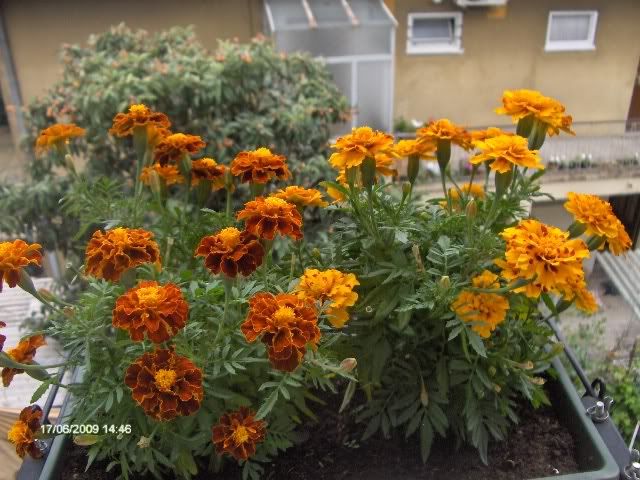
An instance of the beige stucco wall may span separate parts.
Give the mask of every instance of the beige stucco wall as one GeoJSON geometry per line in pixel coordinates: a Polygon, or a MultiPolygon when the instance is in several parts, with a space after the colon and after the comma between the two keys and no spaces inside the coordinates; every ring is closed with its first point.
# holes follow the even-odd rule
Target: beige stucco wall
{"type": "Polygon", "coordinates": [[[61,43],[85,43],[90,34],[103,32],[113,25],[123,22],[133,28],[142,28],[151,32],[156,32],[177,25],[194,25],[198,39],[210,50],[214,50],[218,39],[238,37],[242,41],[247,40],[262,29],[262,0],[33,0],[32,0],[4,0],[2,4],[3,14],[24,103],[38,95],[55,82],[60,69],[58,58],[61,43]]]}
{"type": "MultiPolygon", "coordinates": [[[[498,105],[503,89],[531,88],[560,99],[577,122],[597,122],[626,119],[640,55],[640,1],[633,0],[509,0],[504,18],[489,18],[490,9],[475,7],[464,10],[457,8],[452,0],[444,0],[437,6],[430,0],[394,0],[394,13],[399,23],[396,41],[395,116],[421,120],[444,117],[472,126],[509,124],[507,118],[494,115],[493,110],[498,105]],[[434,11],[463,11],[462,54],[436,55],[406,55],[407,15],[411,12],[429,12],[434,11]],[[545,52],[544,48],[549,10],[595,10],[599,12],[596,36],[596,50],[581,52],[545,52]]],[[[608,127],[598,126],[597,132],[624,131],[624,123],[608,127]]],[[[581,133],[590,133],[583,127],[581,133]]]]}

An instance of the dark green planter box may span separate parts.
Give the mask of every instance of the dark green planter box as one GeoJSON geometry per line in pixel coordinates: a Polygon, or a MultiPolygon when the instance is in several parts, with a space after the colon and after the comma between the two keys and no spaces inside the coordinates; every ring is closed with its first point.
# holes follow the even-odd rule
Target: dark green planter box
{"type": "MultiPolygon", "coordinates": [[[[550,383],[552,401],[560,417],[572,433],[576,446],[578,463],[583,471],[578,473],[523,480],[619,480],[621,471],[593,422],[588,416],[584,405],[562,364],[556,358],[553,365],[558,374],[558,379],[550,383]]],[[[24,461],[22,467],[17,476],[17,480],[57,480],[62,463],[62,459],[65,449],[69,444],[69,436],[56,436],[51,445],[50,451],[45,458],[38,460],[28,459],[24,461]]],[[[71,410],[71,403],[67,396],[61,410],[60,420],[71,410]]]]}

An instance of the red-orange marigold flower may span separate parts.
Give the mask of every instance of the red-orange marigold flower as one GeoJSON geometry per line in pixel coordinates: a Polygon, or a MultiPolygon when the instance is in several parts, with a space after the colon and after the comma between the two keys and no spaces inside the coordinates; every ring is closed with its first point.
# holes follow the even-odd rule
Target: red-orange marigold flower
{"type": "Polygon", "coordinates": [[[254,272],[262,263],[264,255],[264,249],[256,236],[246,231],[241,232],[233,227],[228,227],[213,235],[203,238],[196,249],[195,256],[205,256],[205,265],[213,274],[218,274],[222,271],[227,276],[235,278],[239,272],[246,277],[254,272]]]}
{"type": "Polygon", "coordinates": [[[152,110],[144,104],[134,104],[129,107],[128,112],[124,113],[117,113],[114,118],[112,127],[109,131],[110,134],[120,137],[132,135],[135,128],[147,128],[147,134],[151,126],[157,132],[166,132],[171,124],[166,114],[160,112],[156,112],[152,110]]]}
{"type": "MultiPolygon", "coordinates": [[[[16,362],[27,365],[32,363],[37,349],[46,344],[45,340],[43,335],[35,335],[19,342],[17,346],[7,351],[6,353],[10,358],[16,362]]],[[[9,386],[15,375],[23,373],[23,370],[6,367],[4,367],[1,373],[2,380],[5,387],[9,386]]]]}
{"type": "Polygon", "coordinates": [[[272,196],[282,199],[299,207],[324,207],[329,206],[327,202],[322,199],[322,194],[319,190],[310,188],[309,189],[298,186],[289,186],[285,189],[281,189],[272,196]]]}
{"type": "Polygon", "coordinates": [[[303,236],[301,229],[302,225],[302,218],[295,205],[274,196],[266,197],[257,197],[255,200],[247,202],[244,209],[237,214],[237,220],[245,220],[245,227],[247,231],[261,238],[273,240],[276,234],[287,235],[296,240],[301,239],[303,236]]]}
{"type": "Polygon", "coordinates": [[[255,454],[256,450],[256,445],[264,440],[266,429],[266,424],[264,421],[255,419],[255,413],[247,407],[241,407],[239,410],[223,414],[220,418],[219,423],[212,428],[212,440],[218,454],[228,453],[237,460],[246,460],[255,454]]]}
{"type": "Polygon", "coordinates": [[[9,441],[15,445],[16,452],[20,458],[24,458],[28,454],[33,458],[41,458],[43,455],[43,450],[38,446],[35,434],[41,429],[41,420],[43,416],[42,410],[38,405],[34,405],[23,408],[18,419],[9,430],[7,437],[9,441]]]}
{"type": "Polygon", "coordinates": [[[120,227],[105,232],[95,231],[87,246],[85,256],[85,272],[95,277],[117,282],[125,271],[145,263],[160,263],[160,252],[157,244],[153,239],[153,233],[140,229],[131,229],[120,227]]]}
{"type": "Polygon", "coordinates": [[[180,133],[174,133],[160,140],[155,147],[154,152],[154,156],[155,162],[163,166],[169,163],[178,163],[184,155],[194,155],[201,151],[206,145],[199,136],[180,133]]]}
{"type": "Polygon", "coordinates": [[[36,140],[35,149],[37,155],[41,154],[53,148],[59,149],[64,145],[68,143],[71,138],[85,136],[85,130],[74,124],[55,124],[42,130],[36,140]]]}
{"type": "Polygon", "coordinates": [[[15,240],[11,242],[0,242],[0,292],[2,292],[4,280],[11,288],[15,287],[20,282],[20,273],[23,268],[31,264],[41,266],[42,256],[40,251],[41,245],[36,243],[32,244],[28,244],[22,240],[15,240]]]}
{"type": "Polygon", "coordinates": [[[283,293],[275,295],[265,292],[260,292],[252,297],[249,301],[249,313],[241,329],[247,341],[253,342],[260,336],[263,343],[267,346],[269,358],[274,368],[284,371],[292,371],[297,368],[305,354],[307,343],[315,348],[320,338],[320,331],[317,325],[317,311],[312,301],[308,299],[300,298],[293,294],[283,293]]]}
{"type": "Polygon", "coordinates": [[[286,158],[282,155],[273,154],[268,148],[263,147],[253,151],[242,151],[235,157],[231,164],[231,174],[240,177],[241,183],[248,183],[264,184],[274,178],[283,179],[288,179],[291,175],[286,163],[286,158]]]}
{"type": "Polygon", "coordinates": [[[202,373],[200,369],[187,358],[177,354],[171,349],[158,349],[144,354],[128,367],[125,377],[125,384],[132,389],[132,397],[143,409],[147,415],[157,420],[169,420],[179,416],[189,416],[198,410],[203,398],[202,373]]]}
{"type": "Polygon", "coordinates": [[[212,187],[216,190],[223,188],[225,184],[225,175],[227,167],[224,165],[219,164],[212,158],[205,157],[197,160],[194,160],[191,165],[192,185],[198,185],[202,181],[208,181],[212,182],[212,187]]]}
{"type": "Polygon", "coordinates": [[[180,184],[184,183],[184,178],[179,171],[176,165],[170,165],[162,166],[156,163],[151,166],[143,168],[139,179],[146,185],[152,185],[152,178],[153,172],[157,173],[158,177],[164,180],[166,186],[170,186],[176,184],[180,184]]]}
{"type": "Polygon", "coordinates": [[[114,327],[128,330],[132,340],[137,341],[144,340],[145,333],[150,340],[155,343],[165,342],[177,334],[185,325],[187,321],[189,309],[188,303],[184,299],[182,293],[177,285],[170,283],[163,286],[154,281],[143,281],[136,287],[131,289],[118,298],[113,312],[112,321],[114,327]]]}

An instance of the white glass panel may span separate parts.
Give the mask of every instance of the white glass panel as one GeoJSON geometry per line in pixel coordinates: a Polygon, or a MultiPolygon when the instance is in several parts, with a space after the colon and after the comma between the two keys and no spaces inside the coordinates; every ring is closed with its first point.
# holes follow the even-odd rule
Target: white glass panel
{"type": "Polygon", "coordinates": [[[390,115],[391,75],[391,61],[377,61],[375,62],[359,62],[357,68],[357,121],[359,125],[367,125],[373,128],[383,130],[388,130],[391,128],[390,121],[390,115]]]}
{"type": "Polygon", "coordinates": [[[308,19],[300,0],[271,0],[266,2],[271,10],[274,22],[274,26],[276,30],[294,27],[301,27],[308,26],[308,19]]]}
{"type": "Polygon", "coordinates": [[[387,13],[381,5],[379,0],[348,0],[349,5],[361,24],[365,24],[368,22],[386,22],[390,25],[393,24],[387,13]]]}
{"type": "Polygon", "coordinates": [[[453,41],[454,20],[449,18],[414,18],[411,30],[411,37],[412,41],[420,41],[444,43],[452,43],[453,41]]]}
{"type": "Polygon", "coordinates": [[[330,57],[372,54],[391,54],[391,39],[389,27],[385,26],[378,27],[370,26],[365,28],[361,27],[354,27],[349,26],[326,29],[321,28],[308,30],[292,31],[280,31],[276,37],[278,49],[288,52],[301,51],[308,52],[314,56],[330,57]]]}
{"type": "Polygon", "coordinates": [[[591,16],[588,14],[572,14],[570,15],[553,15],[551,19],[549,41],[589,41],[589,35],[591,16]]]}
{"type": "Polygon", "coordinates": [[[320,29],[324,23],[336,24],[350,24],[350,21],[340,0],[307,0],[320,29]]]}

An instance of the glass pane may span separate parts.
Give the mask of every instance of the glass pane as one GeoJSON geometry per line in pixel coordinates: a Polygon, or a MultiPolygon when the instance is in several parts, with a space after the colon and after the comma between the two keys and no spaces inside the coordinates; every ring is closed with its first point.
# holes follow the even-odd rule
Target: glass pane
{"type": "Polygon", "coordinates": [[[354,27],[350,26],[323,29],[323,28],[293,31],[280,31],[276,37],[276,44],[278,48],[287,52],[301,51],[309,53],[314,56],[334,57],[339,56],[373,54],[391,54],[391,29],[387,26],[354,27]]]}
{"type": "Polygon", "coordinates": [[[589,29],[591,16],[588,14],[573,14],[569,15],[553,15],[551,20],[549,40],[553,41],[585,41],[589,40],[589,29]]]}
{"type": "Polygon", "coordinates": [[[350,24],[350,21],[340,0],[308,0],[308,2],[319,27],[326,23],[337,24],[350,24]]]}
{"type": "Polygon", "coordinates": [[[302,4],[300,0],[270,0],[266,2],[270,8],[273,16],[274,26],[276,30],[294,27],[308,27],[308,20],[302,4]]]}
{"type": "Polygon", "coordinates": [[[327,64],[327,69],[331,72],[335,83],[343,94],[347,99],[350,105],[352,105],[352,94],[351,90],[352,78],[352,71],[351,62],[347,63],[333,64],[327,64]]]}
{"type": "Polygon", "coordinates": [[[373,128],[387,131],[391,129],[390,120],[390,103],[392,82],[391,61],[377,61],[375,62],[359,62],[357,66],[357,121],[358,125],[367,125],[373,128]]]}
{"type": "Polygon", "coordinates": [[[453,41],[453,26],[454,20],[449,18],[425,18],[421,19],[413,19],[413,22],[411,30],[412,40],[417,41],[430,41],[452,43],[453,41]]]}
{"type": "Polygon", "coordinates": [[[390,25],[392,24],[391,20],[381,5],[380,0],[348,0],[352,10],[362,25],[368,22],[386,22],[390,25]]]}

